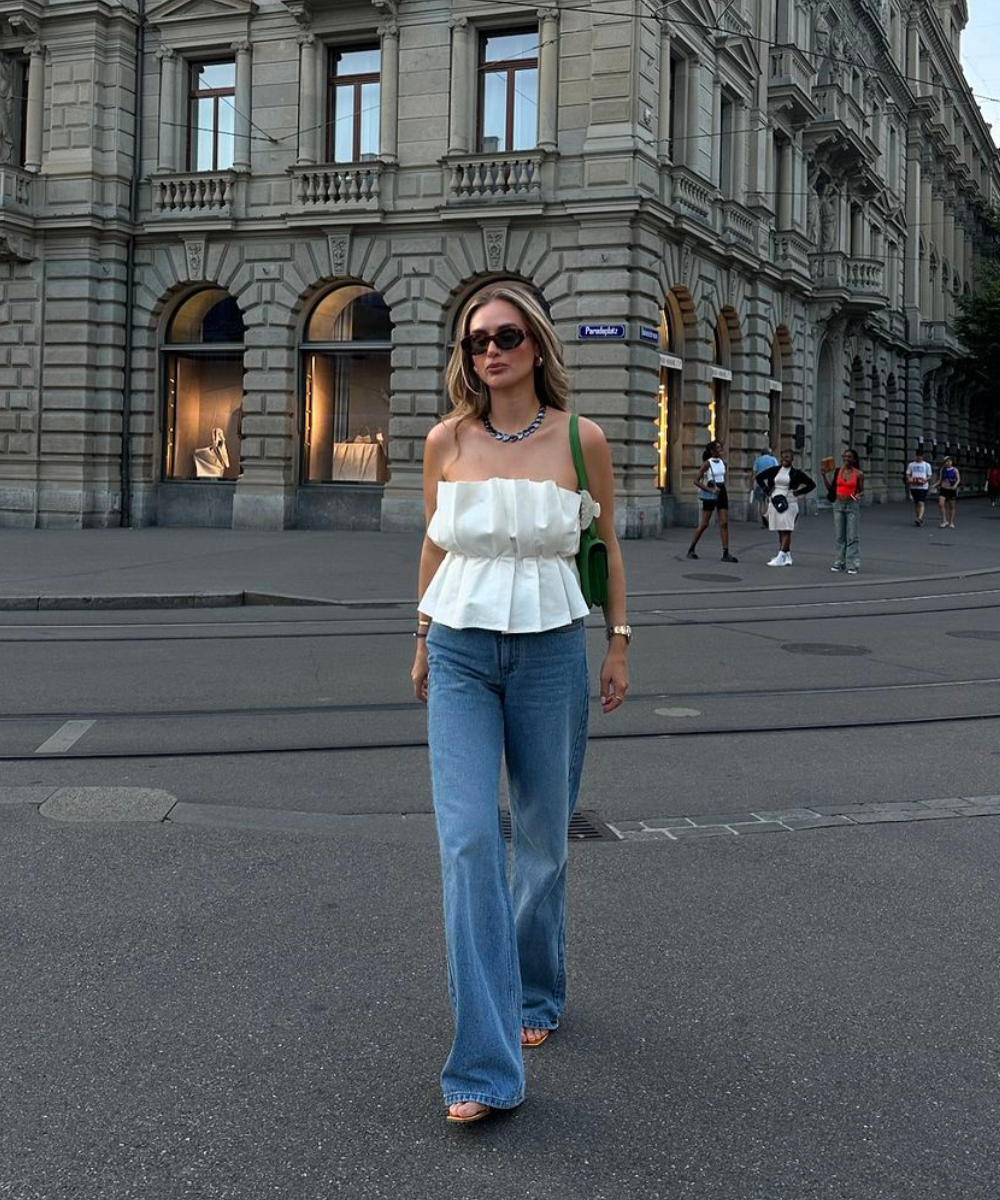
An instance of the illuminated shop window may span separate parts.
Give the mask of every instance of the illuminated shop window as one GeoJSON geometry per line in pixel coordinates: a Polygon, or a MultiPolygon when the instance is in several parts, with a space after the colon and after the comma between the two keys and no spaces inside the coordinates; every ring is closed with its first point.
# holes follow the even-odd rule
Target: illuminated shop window
{"type": "Polygon", "coordinates": [[[720,317],[715,329],[713,347],[713,365],[711,371],[711,388],[708,407],[707,441],[719,440],[725,444],[728,434],[728,416],[730,388],[732,377],[728,332],[725,326],[724,319],[720,317]]]}
{"type": "Polygon", "coordinates": [[[660,311],[660,364],[657,403],[657,415],[654,421],[656,435],[653,445],[656,454],[655,469],[656,486],[662,490],[667,490],[670,485],[670,413],[676,406],[682,379],[682,362],[676,355],[676,346],[672,320],[669,311],[665,308],[660,311]]]}
{"type": "Polygon", "coordinates": [[[243,396],[243,345],[246,329],[237,303],[223,289],[209,288],[195,293],[180,305],[169,323],[164,348],[165,412],[164,417],[164,475],[165,479],[214,481],[237,478],[240,472],[240,424],[243,396]]]}
{"type": "Polygon", "coordinates": [[[389,423],[392,325],[388,308],[379,293],[363,285],[348,285],[326,295],[315,307],[306,325],[303,352],[303,483],[384,483],[389,477],[389,423]]]}

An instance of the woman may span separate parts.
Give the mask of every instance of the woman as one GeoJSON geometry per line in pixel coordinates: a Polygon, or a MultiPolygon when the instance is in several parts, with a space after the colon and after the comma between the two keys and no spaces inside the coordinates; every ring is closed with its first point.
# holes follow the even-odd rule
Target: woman
{"type": "Polygon", "coordinates": [[[568,378],[559,341],[537,301],[514,285],[498,285],[479,292],[465,307],[446,376],[454,410],[427,437],[424,458],[424,493],[428,525],[421,555],[415,656],[411,676],[416,697],[427,702],[432,789],[440,846],[450,996],[455,1020],[454,1042],[441,1076],[448,1121],[464,1124],[521,1104],[524,1094],[523,1048],[539,1047],[557,1026],[565,998],[564,938],[568,824],[577,796],[587,738],[588,682],[583,619],[588,611],[574,563],[581,529],[594,516],[608,552],[607,651],[599,677],[602,711],[610,714],[622,704],[628,688],[625,578],[614,526],[614,480],[608,443],[596,423],[580,420],[579,433],[590,492],[581,496],[570,443],[568,378]],[[508,886],[498,804],[500,758],[506,760],[512,817],[513,868],[508,886]]]}
{"type": "Polygon", "coordinates": [[[718,441],[711,441],[704,451],[702,464],[695,479],[695,484],[702,507],[699,524],[686,555],[690,559],[697,559],[696,546],[709,525],[713,513],[717,513],[722,549],[722,561],[735,564],[739,560],[729,553],[728,508],[728,496],[725,483],[727,470],[725,462],[722,458],[722,444],[718,441]]]}
{"type": "Polygon", "coordinates": [[[936,483],[938,491],[938,500],[941,519],[939,528],[955,528],[955,519],[957,503],[957,493],[961,483],[961,476],[951,457],[946,457],[943,461],[936,483]]]}
{"type": "Polygon", "coordinates": [[[797,498],[815,490],[816,484],[808,475],[793,466],[794,456],[792,450],[783,450],[780,465],[768,468],[757,475],[757,484],[765,493],[768,498],[768,524],[772,532],[778,532],[778,553],[766,565],[778,567],[792,565],[791,538],[798,514],[797,498]]]}
{"type": "Polygon", "coordinates": [[[824,470],[821,475],[829,497],[833,503],[833,514],[836,543],[836,559],[830,570],[837,572],[846,570],[848,574],[857,574],[860,569],[859,534],[860,510],[864,486],[864,476],[860,469],[858,453],[853,448],[843,451],[842,464],[830,478],[824,470]]]}

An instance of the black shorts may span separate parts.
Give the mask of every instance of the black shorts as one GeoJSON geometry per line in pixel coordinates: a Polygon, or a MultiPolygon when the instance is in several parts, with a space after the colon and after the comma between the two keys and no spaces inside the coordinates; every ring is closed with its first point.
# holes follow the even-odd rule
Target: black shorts
{"type": "Polygon", "coordinates": [[[910,487],[910,494],[913,501],[918,503],[927,501],[929,490],[927,487],[917,488],[919,487],[910,487]]]}
{"type": "Polygon", "coordinates": [[[957,494],[957,489],[941,486],[939,489],[939,497],[944,499],[947,501],[955,501],[957,494]]]}
{"type": "Polygon", "coordinates": [[[728,511],[728,496],[725,485],[720,485],[712,499],[702,499],[702,509],[709,512],[718,511],[728,511]]]}

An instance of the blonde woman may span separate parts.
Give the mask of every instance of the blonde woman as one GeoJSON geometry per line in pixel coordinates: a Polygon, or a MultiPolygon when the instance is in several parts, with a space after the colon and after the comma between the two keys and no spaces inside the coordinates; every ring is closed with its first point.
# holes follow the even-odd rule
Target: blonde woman
{"type": "Polygon", "coordinates": [[[608,549],[607,649],[600,676],[601,709],[607,715],[622,705],[628,686],[625,578],[614,526],[614,479],[607,441],[596,423],[578,422],[590,492],[580,492],[571,450],[568,381],[560,344],[543,310],[529,293],[511,284],[481,290],[465,307],[446,376],[454,411],[429,433],[423,457],[427,530],[420,561],[416,652],[411,676],[416,698],[426,701],[433,796],[440,845],[449,985],[455,1026],[453,1044],[441,1076],[448,1121],[465,1124],[520,1104],[524,1096],[523,1050],[540,1046],[558,1025],[566,990],[564,934],[568,822],[576,801],[587,739],[588,680],[583,619],[588,612],[574,562],[581,530],[594,516],[608,549]],[[506,761],[512,816],[513,868],[508,886],[498,804],[500,759],[506,761]]]}

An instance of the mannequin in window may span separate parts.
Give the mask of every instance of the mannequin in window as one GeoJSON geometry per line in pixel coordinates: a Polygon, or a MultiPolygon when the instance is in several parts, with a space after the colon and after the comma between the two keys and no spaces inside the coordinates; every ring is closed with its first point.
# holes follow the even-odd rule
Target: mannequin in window
{"type": "Polygon", "coordinates": [[[195,449],[193,453],[195,463],[196,477],[203,478],[221,479],[230,462],[224,432],[221,428],[216,427],[211,430],[211,444],[207,447],[195,449]]]}

